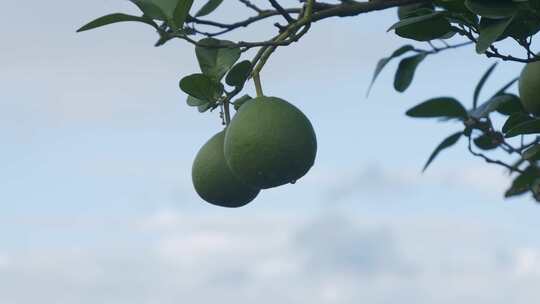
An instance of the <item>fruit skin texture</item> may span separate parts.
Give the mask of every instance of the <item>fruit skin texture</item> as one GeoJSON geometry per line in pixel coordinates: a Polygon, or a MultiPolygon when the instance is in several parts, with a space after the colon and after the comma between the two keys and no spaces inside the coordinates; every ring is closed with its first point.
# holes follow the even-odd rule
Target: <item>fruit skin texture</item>
{"type": "Polygon", "coordinates": [[[258,97],[245,103],[240,109],[232,120],[226,132],[224,150],[227,163],[235,175],[245,182],[257,188],[266,189],[294,182],[306,174],[313,165],[316,156],[317,146],[316,135],[308,118],[296,107],[284,100],[273,97],[258,97]]]}
{"type": "Polygon", "coordinates": [[[536,116],[540,116],[540,62],[534,62],[526,64],[521,74],[519,81],[519,93],[522,104],[526,111],[536,116]]]}
{"type": "Polygon", "coordinates": [[[224,143],[225,131],[221,131],[215,135],[204,144],[198,153],[194,161],[192,168],[192,181],[196,191],[200,197],[209,203],[220,206],[233,208],[244,206],[253,200],[258,194],[260,190],[252,187],[239,180],[231,171],[227,165],[224,156],[223,145],[224,143]]]}

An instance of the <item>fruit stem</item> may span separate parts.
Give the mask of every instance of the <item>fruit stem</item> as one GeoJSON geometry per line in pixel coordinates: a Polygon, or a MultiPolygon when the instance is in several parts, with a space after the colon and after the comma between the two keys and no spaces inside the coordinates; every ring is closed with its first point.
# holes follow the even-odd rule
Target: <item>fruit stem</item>
{"type": "Polygon", "coordinates": [[[225,124],[227,127],[230,123],[231,118],[230,117],[230,103],[229,101],[225,101],[223,105],[224,114],[225,118],[225,124]]]}
{"type": "Polygon", "coordinates": [[[314,4],[315,6],[315,0],[306,0],[306,1],[301,18],[288,26],[282,33],[272,39],[271,44],[263,47],[258,51],[255,57],[252,61],[253,68],[252,74],[257,92],[257,96],[259,97],[263,96],[259,74],[273,52],[277,49],[279,45],[288,45],[299,40],[302,36],[308,32],[311,26],[314,4]]]}
{"type": "Polygon", "coordinates": [[[253,78],[255,86],[257,97],[263,97],[264,95],[262,89],[260,78],[260,76],[258,72],[257,72],[253,74],[253,78]]]}

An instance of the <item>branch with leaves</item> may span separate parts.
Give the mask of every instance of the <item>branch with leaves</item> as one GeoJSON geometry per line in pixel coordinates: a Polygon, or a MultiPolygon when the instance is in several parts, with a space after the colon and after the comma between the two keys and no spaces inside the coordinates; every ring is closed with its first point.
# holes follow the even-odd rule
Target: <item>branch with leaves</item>
{"type": "MultiPolygon", "coordinates": [[[[368,92],[384,68],[393,60],[400,58],[394,80],[394,88],[399,92],[404,92],[410,87],[417,69],[425,59],[455,49],[474,45],[477,54],[505,61],[532,63],[540,60],[532,48],[532,38],[540,29],[540,0],[505,0],[497,1],[475,0],[403,0],[341,1],[337,4],[314,0],[300,0],[295,6],[289,7],[279,0],[260,1],[256,4],[249,0],[237,0],[247,11],[234,22],[221,22],[215,13],[222,6],[231,5],[232,1],[207,0],[195,11],[195,0],[130,0],[141,10],[140,16],[117,13],[99,18],[78,29],[84,31],[119,22],[141,22],[151,26],[160,35],[155,45],[160,46],[174,39],[180,39],[194,46],[201,72],[183,77],[180,82],[180,89],[188,95],[187,104],[197,108],[201,112],[218,109],[223,124],[228,125],[232,117],[231,108],[237,110],[252,97],[246,94],[238,98],[247,82],[253,80],[258,96],[263,94],[261,75],[264,67],[279,48],[293,45],[312,30],[314,24],[332,18],[356,17],[363,14],[398,7],[398,21],[388,27],[388,31],[413,42],[401,47],[377,63],[368,92]],[[227,41],[227,34],[258,24],[272,26],[276,31],[273,35],[254,41],[227,41]],[[515,43],[522,54],[504,52],[503,40],[515,43]],[[252,57],[240,59],[251,54],[248,50],[254,50],[252,57]]],[[[424,171],[442,151],[454,145],[464,136],[468,139],[468,152],[488,163],[502,166],[516,177],[506,195],[511,196],[531,192],[535,198],[540,198],[540,175],[537,163],[540,159],[540,120],[522,107],[520,96],[506,92],[518,79],[513,79],[485,102],[479,105],[481,90],[494,69],[494,65],[487,70],[474,91],[470,110],[453,97],[432,98],[407,111],[408,116],[418,118],[434,117],[448,121],[460,121],[463,128],[442,141],[429,158],[425,166],[424,171]],[[499,149],[507,153],[509,160],[495,159],[488,154],[499,149]],[[493,116],[506,118],[504,124],[497,129],[493,116]],[[516,143],[515,136],[522,139],[516,143]]]]}

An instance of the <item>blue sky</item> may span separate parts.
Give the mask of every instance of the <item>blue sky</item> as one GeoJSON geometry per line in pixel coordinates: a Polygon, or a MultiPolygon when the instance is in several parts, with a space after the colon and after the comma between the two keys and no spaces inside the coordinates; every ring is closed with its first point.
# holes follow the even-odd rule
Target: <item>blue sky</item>
{"type": "MultiPolygon", "coordinates": [[[[385,31],[395,20],[394,10],[350,19],[337,19],[316,23],[309,35],[296,46],[277,51],[262,74],[265,93],[285,98],[300,107],[310,118],[317,132],[319,147],[317,162],[309,174],[296,184],[265,191],[249,206],[235,210],[222,209],[203,203],[191,188],[190,165],[199,147],[221,127],[216,113],[202,115],[187,106],[177,84],[181,76],[198,71],[192,47],[177,41],[154,49],[155,32],[141,24],[120,24],[82,34],[74,34],[79,25],[109,12],[136,12],[127,1],[99,0],[88,2],[58,0],[52,3],[39,1],[5,2],[0,31],[5,43],[0,48],[0,128],[2,169],[0,173],[0,304],[53,303],[205,303],[220,302],[299,303],[394,303],[397,298],[407,303],[529,303],[540,275],[540,244],[534,234],[539,208],[527,197],[504,201],[501,196],[510,180],[501,169],[488,166],[468,154],[464,144],[443,154],[424,175],[419,172],[430,152],[445,136],[461,127],[457,124],[407,119],[403,113],[407,108],[432,96],[451,95],[468,102],[475,84],[491,61],[477,55],[469,47],[428,58],[420,68],[411,89],[402,95],[392,91],[393,64],[381,76],[368,99],[364,97],[376,61],[406,42],[385,31]]],[[[488,94],[519,73],[520,64],[501,64],[485,89],[488,94]]],[[[251,41],[273,30],[270,22],[266,27],[248,29],[230,37],[251,41]]],[[[240,8],[232,4],[217,11],[225,21],[232,18],[240,8]]]]}

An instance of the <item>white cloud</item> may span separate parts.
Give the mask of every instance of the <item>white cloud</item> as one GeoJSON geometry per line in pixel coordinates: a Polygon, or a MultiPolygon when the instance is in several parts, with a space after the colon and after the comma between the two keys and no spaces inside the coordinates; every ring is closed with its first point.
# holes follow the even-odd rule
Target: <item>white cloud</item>
{"type": "Polygon", "coordinates": [[[464,189],[470,189],[481,193],[487,196],[491,197],[495,196],[500,197],[504,191],[510,184],[512,179],[504,169],[495,165],[491,165],[481,162],[474,165],[458,165],[441,169],[434,169],[430,177],[435,178],[436,182],[464,189]]]}
{"type": "Polygon", "coordinates": [[[534,248],[520,248],[515,251],[513,256],[514,260],[514,271],[517,276],[527,276],[540,277],[540,249],[534,248]]]}
{"type": "Polygon", "coordinates": [[[0,253],[0,271],[3,268],[7,268],[9,266],[10,262],[9,257],[0,253]]]}
{"type": "Polygon", "coordinates": [[[183,302],[212,303],[218,301],[224,303],[257,301],[262,304],[307,302],[316,304],[331,303],[395,303],[396,299],[417,303],[505,303],[509,298],[514,303],[526,303],[536,292],[535,282],[540,274],[540,252],[533,246],[522,246],[517,242],[503,246],[491,235],[501,235],[504,229],[478,220],[470,221],[450,217],[444,221],[419,216],[405,220],[372,220],[366,215],[325,214],[315,217],[285,218],[277,216],[194,216],[186,217],[172,209],[165,209],[136,222],[130,233],[136,244],[127,241],[103,246],[82,246],[51,250],[44,248],[9,252],[11,262],[0,269],[0,303],[86,304],[95,303],[165,304],[183,302]],[[448,227],[448,232],[443,232],[441,227],[448,227]]]}
{"type": "Polygon", "coordinates": [[[416,167],[393,167],[381,166],[373,163],[369,163],[361,167],[357,167],[341,172],[321,172],[319,176],[311,177],[309,182],[329,185],[326,195],[326,199],[333,202],[361,197],[376,198],[380,200],[384,198],[401,198],[405,196],[409,197],[416,194],[415,188],[436,186],[458,190],[471,193],[477,193],[487,198],[500,198],[511,182],[511,178],[499,167],[482,163],[472,165],[462,163],[433,168],[423,175],[420,170],[420,165],[416,167]]]}
{"type": "Polygon", "coordinates": [[[182,220],[181,216],[176,212],[169,209],[160,209],[154,214],[143,220],[139,223],[140,227],[146,230],[168,230],[176,228],[181,224],[182,220]]]}
{"type": "Polygon", "coordinates": [[[360,228],[347,218],[339,216],[331,217],[322,218],[302,228],[296,236],[296,245],[300,254],[304,255],[307,260],[306,268],[324,277],[330,272],[334,272],[356,276],[371,276],[384,275],[389,273],[399,275],[411,275],[412,266],[405,257],[401,256],[396,245],[393,233],[387,229],[377,228],[360,228]]]}

